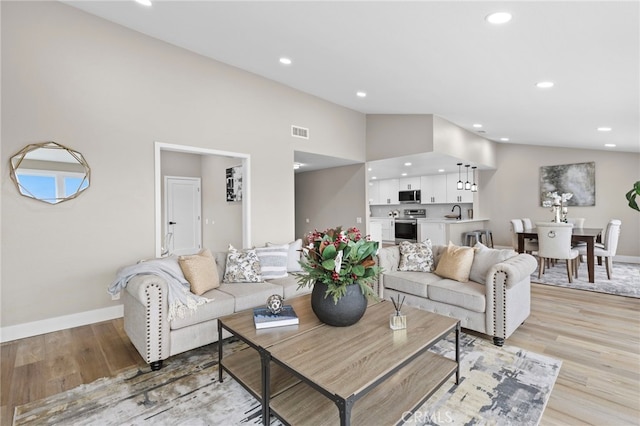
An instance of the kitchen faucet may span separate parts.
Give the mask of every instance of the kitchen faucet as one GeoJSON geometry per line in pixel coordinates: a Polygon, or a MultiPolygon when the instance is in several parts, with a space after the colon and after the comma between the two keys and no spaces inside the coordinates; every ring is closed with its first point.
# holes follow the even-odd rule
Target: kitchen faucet
{"type": "Polygon", "coordinates": [[[454,205],[451,211],[454,212],[455,208],[458,207],[459,211],[457,218],[457,220],[461,220],[461,206],[456,204],[457,205],[454,205]]]}

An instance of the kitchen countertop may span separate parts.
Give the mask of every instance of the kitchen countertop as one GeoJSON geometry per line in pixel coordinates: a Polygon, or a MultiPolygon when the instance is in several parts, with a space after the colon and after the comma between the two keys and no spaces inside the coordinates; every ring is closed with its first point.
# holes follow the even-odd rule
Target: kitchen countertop
{"type": "MultiPolygon", "coordinates": [[[[490,220],[487,218],[462,219],[460,220],[455,219],[439,218],[418,218],[418,223],[439,223],[452,224],[467,223],[487,221],[490,220]]],[[[390,217],[370,217],[371,220],[378,219],[393,219],[390,217]]],[[[398,218],[401,219],[403,218],[398,218]]]]}

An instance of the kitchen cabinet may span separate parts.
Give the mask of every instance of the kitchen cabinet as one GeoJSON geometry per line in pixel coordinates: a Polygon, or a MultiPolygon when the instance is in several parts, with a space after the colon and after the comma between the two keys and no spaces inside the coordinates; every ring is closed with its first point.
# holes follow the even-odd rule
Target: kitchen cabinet
{"type": "Polygon", "coordinates": [[[379,204],[399,204],[398,194],[399,190],[399,179],[387,179],[379,181],[379,204]]]}
{"type": "MultiPolygon", "coordinates": [[[[458,173],[446,174],[446,190],[447,194],[446,197],[447,203],[473,203],[473,193],[469,190],[457,190],[457,183],[459,179],[458,173]]],[[[466,180],[466,174],[464,173],[460,175],[463,182],[467,181],[466,180]]]]}
{"type": "Polygon", "coordinates": [[[446,175],[441,174],[441,175],[420,176],[421,196],[421,204],[446,203],[447,201],[446,197],[447,191],[446,175]]]}
{"type": "Polygon", "coordinates": [[[381,203],[380,192],[380,181],[370,181],[369,184],[368,193],[368,197],[369,203],[370,205],[374,205],[383,204],[381,203]]]}
{"type": "Polygon", "coordinates": [[[370,220],[371,224],[380,224],[381,228],[381,238],[383,242],[388,242],[392,243],[395,242],[395,235],[394,222],[393,218],[371,218],[370,220]]]}
{"type": "Polygon", "coordinates": [[[410,177],[406,178],[403,178],[399,179],[399,190],[420,190],[421,188],[421,178],[419,177],[410,177]]]}
{"type": "Polygon", "coordinates": [[[431,239],[432,245],[447,245],[446,230],[446,225],[441,222],[418,222],[418,241],[423,241],[427,239],[431,239]]]}

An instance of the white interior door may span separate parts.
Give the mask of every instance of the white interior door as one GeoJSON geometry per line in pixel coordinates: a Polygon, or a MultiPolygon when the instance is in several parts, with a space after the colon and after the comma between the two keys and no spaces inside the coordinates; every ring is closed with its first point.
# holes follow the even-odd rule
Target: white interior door
{"type": "Polygon", "coordinates": [[[201,222],[201,178],[178,177],[168,176],[165,179],[165,210],[166,228],[165,249],[171,254],[183,255],[197,253],[201,248],[202,231],[201,222]]]}

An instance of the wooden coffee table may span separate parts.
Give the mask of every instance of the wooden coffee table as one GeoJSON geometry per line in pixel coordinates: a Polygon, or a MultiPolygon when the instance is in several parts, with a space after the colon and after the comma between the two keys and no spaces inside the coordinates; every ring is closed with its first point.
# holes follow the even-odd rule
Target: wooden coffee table
{"type": "Polygon", "coordinates": [[[308,295],[286,301],[293,306],[300,319],[300,325],[258,330],[254,327],[252,309],[219,319],[219,381],[225,370],[262,403],[263,424],[268,424],[270,412],[287,424],[335,424],[339,417],[341,425],[360,424],[396,424],[408,419],[410,414],[419,407],[444,383],[455,374],[456,385],[459,381],[459,340],[460,324],[458,320],[408,307],[402,309],[407,318],[407,329],[394,331],[389,328],[389,315],[394,312],[392,304],[386,301],[370,305],[362,319],[355,325],[348,327],[332,327],[319,322],[310,308],[310,297],[308,295]],[[452,332],[456,335],[455,361],[429,352],[429,348],[452,332]],[[226,329],[251,347],[223,358],[222,329],[226,329]]]}

